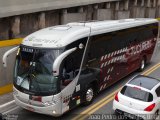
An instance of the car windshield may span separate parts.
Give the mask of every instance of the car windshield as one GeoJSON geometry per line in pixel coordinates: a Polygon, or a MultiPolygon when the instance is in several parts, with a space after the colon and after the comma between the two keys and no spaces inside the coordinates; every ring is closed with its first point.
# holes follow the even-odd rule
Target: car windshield
{"type": "Polygon", "coordinates": [[[53,94],[57,92],[57,82],[58,78],[54,77],[53,74],[53,63],[57,57],[61,54],[63,50],[61,49],[38,49],[21,46],[17,54],[15,67],[14,78],[14,83],[15,87],[19,88],[19,90],[28,91],[37,95],[39,94],[44,95],[42,94],[46,95],[53,94]]]}
{"type": "Polygon", "coordinates": [[[122,94],[131,98],[136,99],[141,101],[150,102],[153,100],[153,95],[150,93],[146,91],[140,89],[136,87],[124,86],[121,91],[121,95],[122,94]]]}

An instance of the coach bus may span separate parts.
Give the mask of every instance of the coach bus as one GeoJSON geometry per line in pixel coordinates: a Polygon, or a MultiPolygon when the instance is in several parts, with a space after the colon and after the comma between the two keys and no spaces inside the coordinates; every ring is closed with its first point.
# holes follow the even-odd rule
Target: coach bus
{"type": "Polygon", "coordinates": [[[98,93],[127,75],[136,70],[143,70],[146,64],[150,62],[156,44],[158,31],[158,21],[155,19],[146,19],[141,18],[137,19],[129,19],[105,21],[76,22],[47,28],[40,30],[26,37],[18,47],[13,48],[5,53],[3,57],[3,62],[4,66],[7,66],[7,56],[17,50],[17,54],[15,62],[13,86],[13,93],[16,104],[23,108],[35,112],[55,116],[59,116],[82,103],[87,105],[90,104],[98,93]]]}

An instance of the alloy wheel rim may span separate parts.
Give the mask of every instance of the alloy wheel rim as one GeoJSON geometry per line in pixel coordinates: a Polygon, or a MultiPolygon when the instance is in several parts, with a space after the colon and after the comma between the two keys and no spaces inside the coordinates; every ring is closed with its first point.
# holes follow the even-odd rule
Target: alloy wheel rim
{"type": "Polygon", "coordinates": [[[93,98],[93,89],[91,88],[89,88],[86,93],[86,101],[90,102],[93,98]]]}

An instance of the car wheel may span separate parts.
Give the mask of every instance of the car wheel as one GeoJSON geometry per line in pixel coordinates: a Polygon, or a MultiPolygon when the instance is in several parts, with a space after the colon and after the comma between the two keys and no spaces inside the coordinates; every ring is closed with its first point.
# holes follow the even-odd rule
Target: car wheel
{"type": "Polygon", "coordinates": [[[154,120],[156,120],[156,119],[159,115],[159,111],[158,109],[155,113],[154,120]]]}
{"type": "Polygon", "coordinates": [[[139,71],[143,71],[145,67],[146,63],[144,57],[141,61],[139,71]]]}
{"type": "Polygon", "coordinates": [[[118,115],[120,114],[115,110],[113,114],[117,116],[118,115]]]}
{"type": "Polygon", "coordinates": [[[85,92],[85,96],[83,97],[85,97],[84,104],[87,105],[91,104],[94,98],[94,94],[95,95],[93,87],[91,85],[88,87],[87,88],[85,92]]]}

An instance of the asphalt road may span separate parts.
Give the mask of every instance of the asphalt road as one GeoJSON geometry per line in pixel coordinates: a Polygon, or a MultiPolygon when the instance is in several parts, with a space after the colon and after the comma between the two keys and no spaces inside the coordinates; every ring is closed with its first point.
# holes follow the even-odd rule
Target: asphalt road
{"type": "MultiPolygon", "coordinates": [[[[57,118],[50,116],[40,114],[31,112],[23,109],[15,105],[13,106],[9,106],[8,108],[4,108],[6,109],[3,113],[7,114],[10,117],[18,117],[18,120],[57,120],[61,119],[68,120],[73,119],[71,120],[88,119],[92,119],[94,114],[99,115],[101,115],[102,118],[102,115],[110,114],[114,114],[114,112],[112,109],[112,104],[114,96],[114,91],[115,91],[123,85],[132,77],[135,75],[140,74],[142,74],[138,72],[135,72],[122,79],[121,80],[110,87],[103,91],[97,96],[92,104],[88,106],[81,106],[81,105],[72,110],[68,112],[62,116],[58,118],[57,118]],[[107,98],[106,99],[106,100],[103,99],[107,98]]],[[[154,53],[152,61],[146,68],[145,71],[146,71],[152,67],[160,62],[160,47],[157,47],[154,53]]],[[[150,76],[160,79],[160,67],[158,67],[152,71],[149,75],[150,76]]],[[[98,120],[98,117],[97,118],[98,120]]],[[[105,120],[105,117],[104,118],[105,120]]]]}

